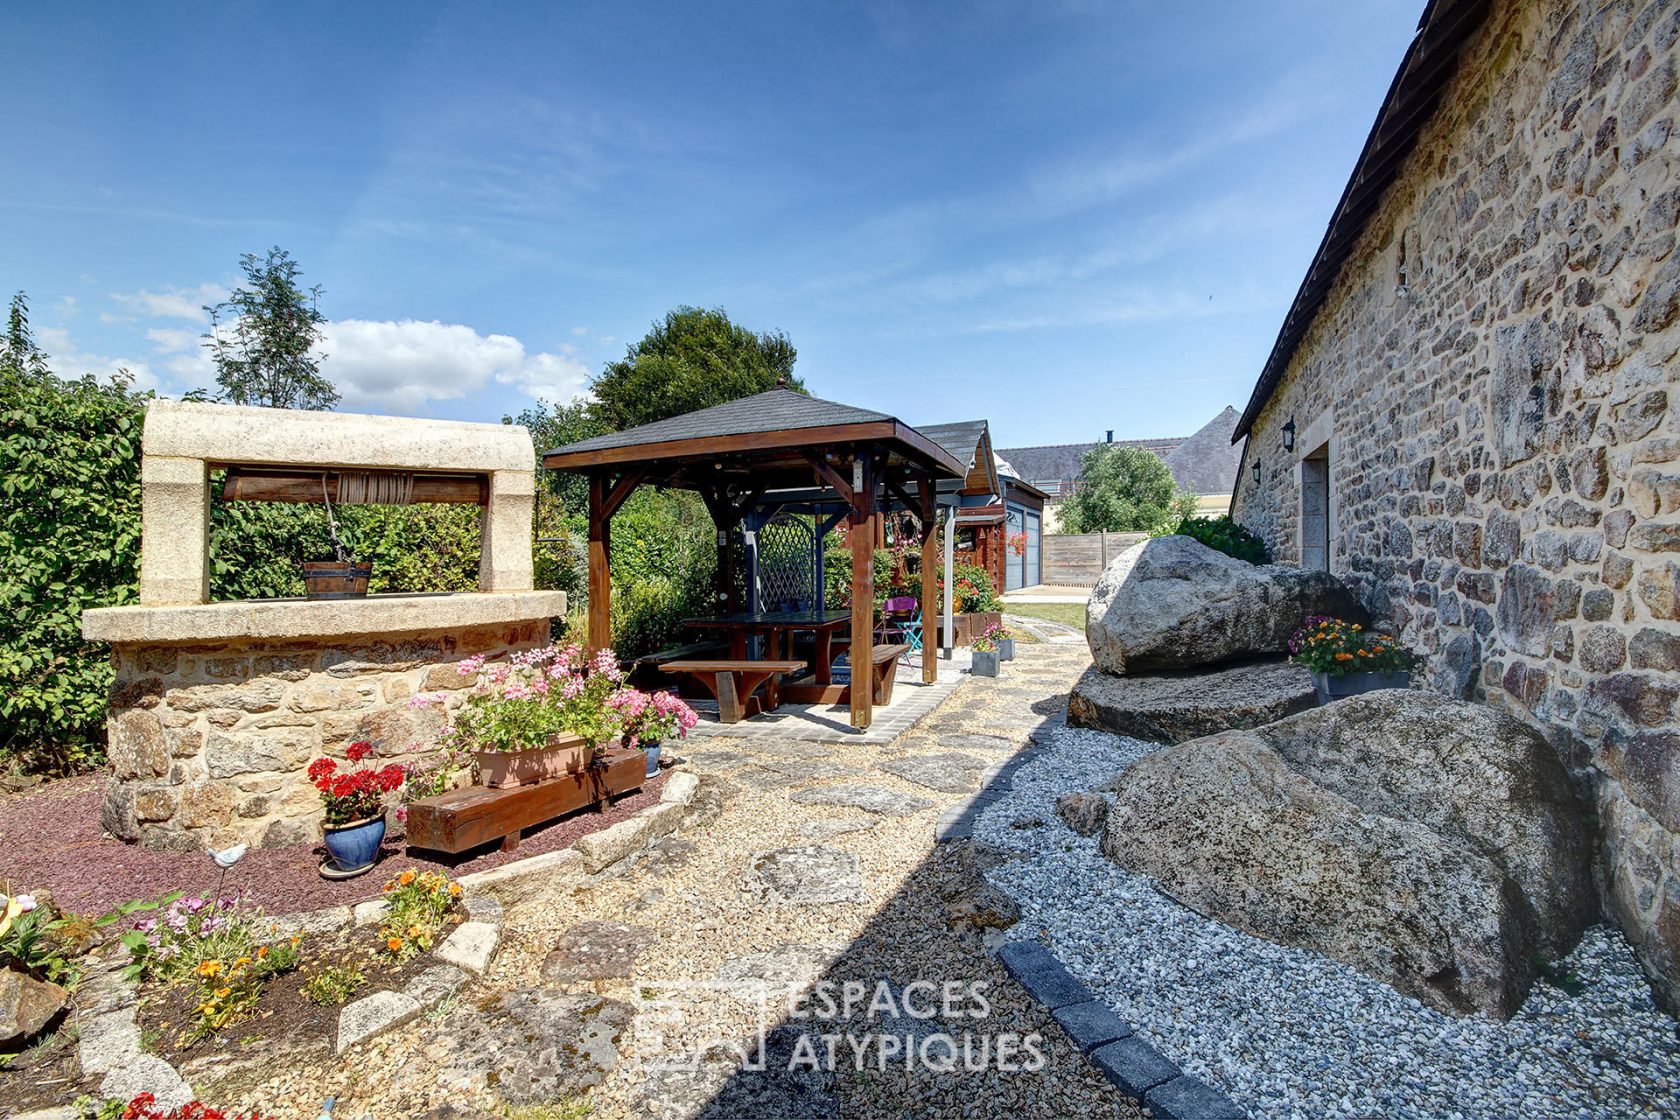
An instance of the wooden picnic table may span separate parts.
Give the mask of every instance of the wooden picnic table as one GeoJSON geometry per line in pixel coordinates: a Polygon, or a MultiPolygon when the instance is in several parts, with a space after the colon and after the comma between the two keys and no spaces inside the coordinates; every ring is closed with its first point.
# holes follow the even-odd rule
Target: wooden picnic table
{"type": "Polygon", "coordinates": [[[766,639],[765,658],[772,660],[785,659],[791,651],[791,637],[796,632],[810,631],[816,636],[812,667],[817,685],[826,687],[831,683],[835,635],[849,628],[851,619],[850,610],[810,610],[743,612],[686,619],[684,625],[693,629],[721,631],[728,637],[732,658],[739,660],[747,658],[749,636],[761,633],[766,639]]]}

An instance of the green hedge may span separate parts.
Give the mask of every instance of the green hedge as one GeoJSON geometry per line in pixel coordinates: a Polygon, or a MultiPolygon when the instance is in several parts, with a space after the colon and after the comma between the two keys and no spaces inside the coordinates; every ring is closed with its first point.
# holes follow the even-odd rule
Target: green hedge
{"type": "Polygon", "coordinates": [[[106,697],[111,675],[107,648],[82,642],[79,619],[85,609],[131,603],[136,597],[140,528],[139,435],[147,395],[134,392],[126,382],[70,381],[9,368],[0,373],[0,613],[0,764],[12,761],[32,771],[64,774],[101,761],[106,697]]]}
{"type": "Polygon", "coordinates": [[[1269,562],[1269,552],[1263,540],[1226,514],[1215,518],[1189,517],[1180,521],[1174,532],[1191,537],[1214,549],[1252,564],[1264,564],[1269,562]]]}

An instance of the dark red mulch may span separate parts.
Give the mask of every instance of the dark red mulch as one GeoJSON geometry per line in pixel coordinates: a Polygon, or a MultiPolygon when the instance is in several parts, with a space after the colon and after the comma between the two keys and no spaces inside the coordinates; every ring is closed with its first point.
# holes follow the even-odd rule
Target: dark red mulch
{"type": "MultiPolygon", "coordinates": [[[[216,889],[219,871],[205,854],[155,852],[105,836],[100,824],[101,774],[50,782],[0,799],[0,888],[49,890],[60,909],[98,915],[127,900],[153,898],[178,888],[192,894],[216,889]]],[[[399,841],[386,840],[378,866],[356,879],[338,882],[321,879],[317,869],[326,855],[321,844],[251,850],[227,876],[224,892],[241,892],[269,913],[282,914],[362,901],[377,896],[386,879],[405,867],[434,868],[456,877],[571,846],[581,837],[612,824],[657,801],[667,771],[601,812],[583,810],[528,832],[515,853],[503,853],[492,847],[451,857],[431,852],[407,852],[399,841]]]]}

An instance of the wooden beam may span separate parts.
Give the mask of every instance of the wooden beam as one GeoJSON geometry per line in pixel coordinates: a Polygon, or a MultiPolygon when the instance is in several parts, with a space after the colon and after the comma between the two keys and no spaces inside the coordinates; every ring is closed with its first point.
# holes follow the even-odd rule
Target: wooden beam
{"type": "Polygon", "coordinates": [[[610,519],[634,491],[646,475],[648,468],[643,466],[629,470],[618,479],[604,500],[603,511],[605,518],[610,519]]]}
{"type": "MultiPolygon", "coordinates": [[[[274,470],[230,467],[221,493],[223,501],[260,501],[320,505],[323,499],[323,472],[326,476],[325,488],[328,499],[340,503],[340,471],[274,470]]],[[[411,472],[413,476],[408,504],[485,504],[488,499],[488,478],[481,474],[463,474],[411,472]]],[[[353,474],[387,475],[401,472],[371,470],[341,472],[353,474]]]]}
{"type": "Polygon", "coordinates": [[[896,497],[903,503],[907,510],[914,512],[920,507],[918,501],[910,496],[905,484],[907,480],[903,480],[889,476],[885,481],[885,487],[892,496],[896,497]]]}
{"type": "Polygon", "coordinates": [[[592,473],[589,478],[588,543],[588,644],[597,650],[611,645],[610,606],[611,585],[610,568],[610,515],[606,511],[607,489],[605,476],[592,473]]]}
{"type": "Polygon", "coordinates": [[[802,448],[801,454],[811,464],[819,479],[833,489],[847,505],[855,505],[855,496],[851,485],[821,453],[802,448]]]}

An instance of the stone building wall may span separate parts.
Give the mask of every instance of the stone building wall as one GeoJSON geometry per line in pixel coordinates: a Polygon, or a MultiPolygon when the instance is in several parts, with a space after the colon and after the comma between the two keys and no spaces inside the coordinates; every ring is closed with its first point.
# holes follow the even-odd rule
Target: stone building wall
{"type": "Polygon", "coordinates": [[[444,714],[437,705],[411,709],[407,702],[417,693],[442,693],[452,709],[477,678],[460,674],[455,663],[474,654],[518,650],[546,643],[550,625],[544,620],[450,632],[299,642],[260,641],[179,645],[116,645],[108,731],[111,772],[103,805],[103,826],[114,835],[155,849],[198,850],[240,842],[269,847],[318,840],[322,808],[304,771],[316,757],[343,759],[351,742],[370,740],[380,760],[431,759],[444,714]]]}
{"type": "Polygon", "coordinates": [[[1426,683],[1445,694],[1487,700],[1547,729],[1595,802],[1602,837],[1605,897],[1670,1009],[1680,1005],[1680,428],[1671,400],[1680,376],[1680,255],[1674,247],[1680,199],[1680,141],[1674,140],[1680,8],[1667,0],[1498,2],[1406,165],[1364,234],[1252,432],[1233,510],[1287,562],[1300,559],[1301,459],[1329,438],[1331,569],[1427,656],[1426,683]],[[1286,454],[1281,430],[1290,419],[1306,438],[1286,454]]]}

